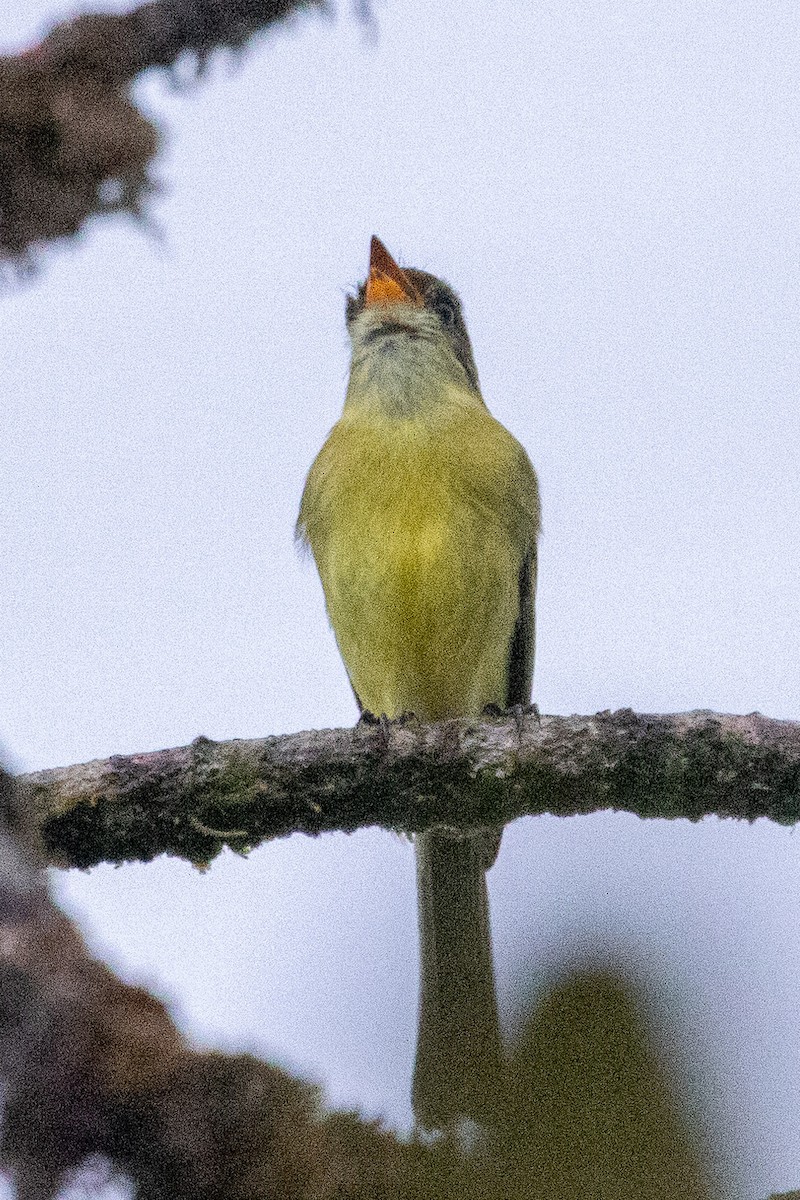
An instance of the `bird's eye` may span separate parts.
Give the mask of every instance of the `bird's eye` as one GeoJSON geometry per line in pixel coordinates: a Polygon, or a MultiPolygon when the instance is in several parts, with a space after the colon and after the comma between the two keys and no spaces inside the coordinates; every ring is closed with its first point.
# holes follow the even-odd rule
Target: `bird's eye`
{"type": "Polygon", "coordinates": [[[455,305],[445,297],[437,300],[435,307],[442,324],[447,328],[452,328],[456,322],[456,312],[455,305]]]}

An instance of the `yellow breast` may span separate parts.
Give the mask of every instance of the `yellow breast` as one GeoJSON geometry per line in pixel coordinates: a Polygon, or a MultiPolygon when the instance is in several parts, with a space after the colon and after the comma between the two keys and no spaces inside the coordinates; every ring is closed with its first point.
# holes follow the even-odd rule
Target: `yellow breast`
{"type": "Polygon", "coordinates": [[[509,647],[519,613],[519,571],[538,531],[538,502],[535,477],[526,455],[514,438],[483,408],[453,406],[423,418],[400,420],[359,412],[345,415],[334,428],[309,473],[297,527],[312,549],[322,580],[329,616],[353,686],[364,708],[393,717],[410,710],[423,719],[479,714],[487,703],[505,703],[509,647]]]}

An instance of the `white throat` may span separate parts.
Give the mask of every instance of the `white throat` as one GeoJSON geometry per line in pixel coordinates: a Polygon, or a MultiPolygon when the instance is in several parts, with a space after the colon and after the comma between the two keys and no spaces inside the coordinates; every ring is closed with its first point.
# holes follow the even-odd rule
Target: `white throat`
{"type": "Polygon", "coordinates": [[[365,406],[381,408],[383,415],[402,419],[420,415],[445,403],[452,403],[458,394],[461,403],[482,403],[479,394],[475,393],[435,314],[411,305],[403,304],[389,307],[365,308],[350,325],[352,348],[351,373],[344,410],[365,406]]]}

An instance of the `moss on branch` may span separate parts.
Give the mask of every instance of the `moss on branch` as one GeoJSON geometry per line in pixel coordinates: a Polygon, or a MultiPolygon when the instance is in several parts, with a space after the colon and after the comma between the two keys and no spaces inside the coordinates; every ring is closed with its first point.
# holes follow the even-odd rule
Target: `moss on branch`
{"type": "Polygon", "coordinates": [[[243,853],[266,840],[298,832],[313,835],[374,825],[410,833],[441,824],[465,828],[496,827],[521,816],[548,813],[565,816],[611,809],[649,817],[698,819],[709,814],[751,820],[762,816],[789,825],[800,819],[800,723],[770,719],[758,714],[734,716],[702,712],[649,716],[623,710],[588,716],[503,717],[425,725],[415,721],[215,743],[203,736],[187,747],[126,756],[22,776],[20,780],[52,863],[85,867],[101,862],[148,861],[164,852],[207,865],[226,844],[243,853]]]}

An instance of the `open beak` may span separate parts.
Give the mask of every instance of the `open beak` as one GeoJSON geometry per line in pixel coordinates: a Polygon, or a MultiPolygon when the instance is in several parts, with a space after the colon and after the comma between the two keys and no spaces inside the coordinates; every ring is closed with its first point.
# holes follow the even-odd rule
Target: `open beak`
{"type": "Polygon", "coordinates": [[[365,307],[384,306],[403,304],[409,304],[419,307],[423,306],[423,299],[406,274],[398,265],[377,237],[373,236],[371,240],[369,273],[366,285],[365,307]]]}

